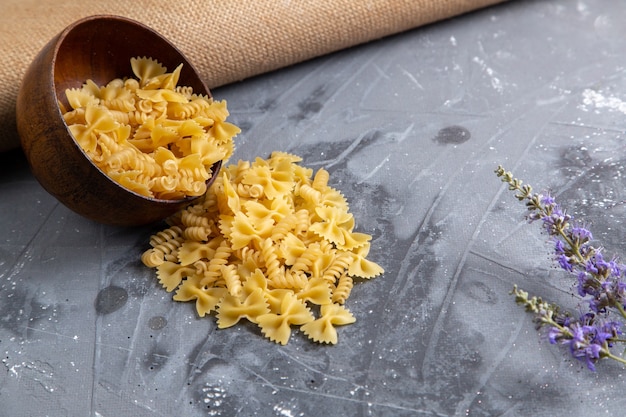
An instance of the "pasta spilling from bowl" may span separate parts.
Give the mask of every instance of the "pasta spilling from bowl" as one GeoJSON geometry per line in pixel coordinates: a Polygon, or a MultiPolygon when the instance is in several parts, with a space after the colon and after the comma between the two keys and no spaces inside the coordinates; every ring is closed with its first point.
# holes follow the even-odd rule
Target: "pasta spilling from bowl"
{"type": "Polygon", "coordinates": [[[168,227],[152,236],[150,242],[151,247],[142,254],[142,263],[155,269],[159,281],[168,292],[175,292],[173,299],[180,302],[193,301],[199,316],[215,313],[219,329],[230,327],[245,319],[258,325],[264,336],[277,343],[286,344],[290,340],[292,326],[299,326],[302,332],[315,342],[337,344],[336,326],[355,322],[355,318],[345,306],[356,278],[370,279],[384,272],[382,267],[367,258],[372,236],[354,231],[355,220],[343,195],[337,190],[328,185],[329,173],[322,168],[316,172],[299,164],[302,158],[288,153],[274,152],[268,159],[258,158],[254,162],[242,161],[224,168],[201,202],[180,211],[168,220],[168,227]]]}
{"type": "Polygon", "coordinates": [[[201,196],[207,192],[207,182],[212,176],[211,167],[217,162],[228,159],[234,151],[233,137],[241,130],[225,120],[229,114],[225,101],[215,101],[209,97],[195,93],[191,87],[178,85],[182,64],[171,72],[152,58],[131,58],[131,68],[136,78],[115,79],[101,87],[89,79],[79,88],[65,90],[70,110],[60,104],[64,119],[77,143],[98,168],[124,187],[144,196],[159,199],[180,199],[192,196],[201,196]]]}

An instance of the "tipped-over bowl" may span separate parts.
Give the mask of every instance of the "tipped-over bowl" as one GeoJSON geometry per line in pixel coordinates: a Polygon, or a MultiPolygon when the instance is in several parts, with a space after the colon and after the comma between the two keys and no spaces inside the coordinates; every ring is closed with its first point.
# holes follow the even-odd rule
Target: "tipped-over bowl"
{"type": "MultiPolygon", "coordinates": [[[[210,97],[210,92],[191,64],[173,44],[150,28],[138,22],[118,16],[93,16],[74,22],[49,42],[36,57],[25,74],[17,98],[17,125],[22,147],[34,175],[44,188],[70,209],[88,218],[102,223],[127,226],[149,224],[165,218],[195,201],[199,196],[176,200],[166,200],[147,197],[131,191],[114,181],[96,166],[76,142],[63,118],[59,102],[70,109],[64,92],[69,88],[80,88],[89,78],[99,85],[104,85],[116,78],[131,77],[130,59],[134,57],[151,57],[171,70],[183,63],[178,85],[191,86],[196,93],[210,97]]],[[[220,161],[212,166],[211,180],[215,179],[221,166],[220,161]]]]}

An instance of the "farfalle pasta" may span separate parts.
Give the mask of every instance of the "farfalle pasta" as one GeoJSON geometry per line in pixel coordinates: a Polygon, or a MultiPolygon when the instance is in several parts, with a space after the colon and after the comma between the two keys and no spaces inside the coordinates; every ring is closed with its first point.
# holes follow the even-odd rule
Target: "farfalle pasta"
{"type": "Polygon", "coordinates": [[[267,159],[257,158],[254,162],[242,161],[224,168],[201,202],[186,208],[168,219],[169,227],[153,236],[150,242],[151,247],[141,256],[144,265],[157,269],[158,282],[178,301],[195,301],[199,317],[215,312],[219,329],[234,326],[243,319],[258,325],[262,334],[273,341],[282,344],[288,343],[293,326],[300,326],[303,333],[315,342],[337,344],[336,326],[353,323],[356,319],[344,306],[357,278],[369,279],[385,272],[378,264],[367,259],[372,236],[354,231],[355,221],[342,194],[328,185],[329,174],[324,168],[315,172],[298,164],[302,158],[287,153],[275,152],[267,159]]]}
{"type": "Polygon", "coordinates": [[[206,184],[212,174],[211,168],[216,162],[229,159],[234,150],[233,138],[241,129],[225,121],[229,114],[224,101],[217,101],[205,96],[195,94],[190,86],[177,86],[182,64],[170,73],[157,61],[145,57],[130,59],[132,71],[136,78],[115,79],[103,86],[98,86],[91,80],[87,80],[80,89],[66,89],[66,97],[71,109],[62,109],[65,122],[78,144],[96,165],[111,178],[123,186],[141,195],[161,199],[178,199],[190,196],[201,196],[207,192],[206,184]]]}

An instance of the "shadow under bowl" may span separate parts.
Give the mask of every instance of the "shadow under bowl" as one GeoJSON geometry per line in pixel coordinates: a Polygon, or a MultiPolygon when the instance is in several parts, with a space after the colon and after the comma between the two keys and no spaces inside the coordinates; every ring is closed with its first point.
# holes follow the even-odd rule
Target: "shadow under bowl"
{"type": "MultiPolygon", "coordinates": [[[[101,223],[126,226],[144,225],[164,219],[197,200],[199,196],[176,200],[166,200],[147,197],[133,192],[114,181],[95,165],[76,142],[63,118],[59,102],[70,109],[64,91],[69,88],[80,88],[89,78],[99,85],[104,85],[116,78],[125,78],[132,75],[130,59],[134,57],[149,57],[158,61],[170,71],[183,63],[178,85],[191,86],[195,93],[210,96],[210,92],[193,67],[179,50],[166,39],[147,26],[124,17],[100,15],[84,18],[69,26],[49,42],[36,57],[25,73],[17,98],[17,125],[22,147],[35,177],[46,190],[70,209],[88,218],[101,223]]],[[[221,166],[221,160],[211,167],[212,174],[208,186],[216,178],[221,166]]]]}

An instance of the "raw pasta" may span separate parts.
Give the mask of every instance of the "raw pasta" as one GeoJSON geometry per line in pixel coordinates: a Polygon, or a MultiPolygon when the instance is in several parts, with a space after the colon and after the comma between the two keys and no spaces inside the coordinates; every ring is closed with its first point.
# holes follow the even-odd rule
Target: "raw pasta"
{"type": "Polygon", "coordinates": [[[273,341],[282,344],[289,343],[292,326],[301,326],[302,332],[315,342],[335,344],[337,340],[336,326],[353,323],[356,319],[344,306],[357,278],[369,279],[383,273],[383,268],[367,258],[370,246],[371,235],[354,232],[355,221],[342,194],[328,185],[329,173],[321,168],[313,177],[313,171],[298,164],[302,158],[287,153],[275,152],[266,160],[258,157],[254,162],[241,161],[225,168],[201,201],[168,218],[169,228],[155,234],[151,240],[151,246],[141,258],[146,266],[156,268],[159,281],[167,291],[175,292],[174,301],[195,301],[198,315],[202,317],[214,311],[219,329],[229,327],[245,319],[258,325],[262,334],[273,341]]]}
{"type": "MultiPolygon", "coordinates": [[[[64,112],[64,118],[72,135],[90,159],[104,172],[115,181],[134,192],[149,197],[161,199],[179,199],[188,196],[201,196],[207,192],[206,184],[212,173],[211,168],[216,162],[229,159],[234,150],[233,138],[241,129],[225,121],[229,114],[224,101],[215,101],[205,96],[194,94],[191,87],[177,85],[182,64],[171,73],[156,60],[145,58],[131,58],[131,68],[136,78],[116,79],[103,86],[98,86],[91,80],[87,80],[82,88],[65,90],[70,109],[64,112]]],[[[195,234],[202,234],[200,230],[195,230],[195,234]]]]}

